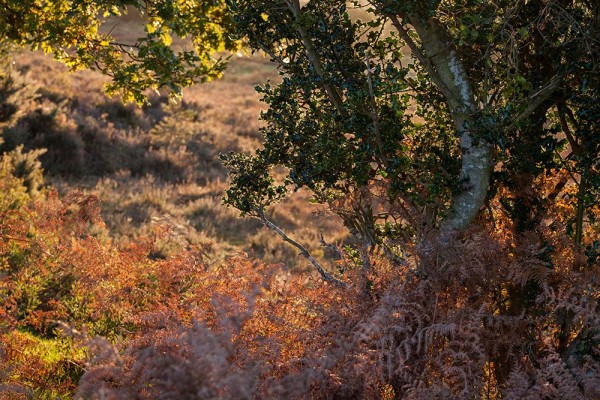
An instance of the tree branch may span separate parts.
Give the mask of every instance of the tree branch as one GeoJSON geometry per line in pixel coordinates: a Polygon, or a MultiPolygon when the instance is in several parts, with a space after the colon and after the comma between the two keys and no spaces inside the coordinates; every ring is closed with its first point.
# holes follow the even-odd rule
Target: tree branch
{"type": "Polygon", "coordinates": [[[573,136],[568,124],[566,117],[566,109],[568,108],[563,102],[557,106],[562,129],[570,145],[574,155],[580,155],[583,150],[581,146],[577,141],[575,137],[573,136]]]}
{"type": "Polygon", "coordinates": [[[447,99],[451,94],[450,90],[443,81],[430,60],[427,58],[419,47],[410,36],[408,32],[395,15],[391,15],[390,18],[394,27],[395,27],[401,37],[409,47],[414,57],[424,66],[433,82],[447,99]]]}
{"type": "Polygon", "coordinates": [[[328,248],[334,252],[341,260],[345,260],[345,256],[338,246],[330,243],[326,242],[322,233],[320,233],[320,239],[319,241],[323,247],[328,248]]]}
{"type": "Polygon", "coordinates": [[[505,130],[511,130],[519,122],[527,118],[543,103],[553,94],[554,94],[564,79],[565,73],[554,76],[545,86],[540,88],[537,92],[532,95],[526,100],[527,104],[526,109],[514,117],[505,130]]]}
{"type": "Polygon", "coordinates": [[[581,247],[583,236],[583,228],[585,212],[585,196],[587,188],[587,172],[585,169],[581,175],[577,196],[577,203],[575,223],[575,242],[578,248],[581,249],[581,247]]]}
{"type": "Polygon", "coordinates": [[[365,51],[365,58],[367,69],[367,75],[369,92],[371,99],[371,115],[373,122],[373,127],[375,138],[376,143],[380,154],[380,159],[386,169],[389,165],[387,157],[384,150],[384,147],[380,132],[380,124],[375,95],[369,56],[367,51],[365,51]]]}
{"type": "Polygon", "coordinates": [[[300,250],[300,254],[306,258],[318,271],[322,279],[339,287],[344,288],[349,288],[348,284],[334,277],[324,270],[316,260],[312,256],[305,247],[285,234],[281,229],[272,222],[266,218],[262,206],[258,209],[254,209],[258,217],[265,226],[279,235],[286,242],[300,250]]]}
{"type": "Polygon", "coordinates": [[[322,64],[317,51],[310,37],[299,20],[301,15],[301,8],[298,0],[285,0],[285,2],[292,13],[297,22],[296,27],[310,62],[314,67],[316,72],[322,80],[322,84],[328,96],[340,115],[344,115],[342,98],[336,88],[332,84],[327,81],[325,70],[322,64]]]}

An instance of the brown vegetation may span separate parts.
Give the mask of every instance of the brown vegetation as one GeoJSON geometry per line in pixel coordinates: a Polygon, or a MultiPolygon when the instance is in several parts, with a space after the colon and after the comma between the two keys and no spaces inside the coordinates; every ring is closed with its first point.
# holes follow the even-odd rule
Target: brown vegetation
{"type": "Polygon", "coordinates": [[[437,269],[427,280],[416,275],[411,263],[397,266],[374,254],[368,275],[350,256],[338,264],[351,288],[341,289],[305,275],[289,274],[280,268],[238,256],[220,264],[206,264],[202,247],[188,245],[167,257],[156,257],[156,244],[169,235],[169,230],[157,229],[152,237],[121,248],[109,239],[96,235],[104,229],[96,197],[74,193],[61,200],[54,191],[31,200],[22,179],[12,178],[13,170],[6,155],[3,164],[0,255],[2,262],[0,294],[4,372],[0,389],[4,397],[33,396],[47,399],[69,394],[79,398],[129,399],[266,398],[423,398],[596,399],[600,394],[596,341],[600,324],[597,259],[582,256],[565,236],[564,226],[556,219],[536,236],[517,237],[503,228],[476,227],[442,248],[424,253],[412,249],[409,259],[437,269]],[[512,298],[526,299],[524,303],[513,303],[512,298]],[[527,290],[528,296],[512,295],[527,290]],[[360,283],[367,278],[368,290],[360,283]]]}
{"type": "MultiPolygon", "coordinates": [[[[3,141],[0,171],[0,398],[161,399],[357,399],[596,399],[600,397],[600,271],[597,228],[588,223],[582,250],[568,236],[568,216],[574,213],[574,188],[555,201],[526,233],[517,230],[498,202],[513,195],[502,187],[473,227],[438,247],[425,248],[398,237],[404,257],[389,257],[381,248],[367,255],[371,268],[366,268],[356,250],[320,246],[320,230],[332,244],[348,240],[338,221],[306,205],[307,195],[303,191],[269,217],[329,266],[350,287],[339,288],[321,281],[315,273],[291,273],[307,263],[257,221],[245,221],[220,204],[226,176],[215,155],[232,149],[247,151],[260,145],[257,116],[261,109],[251,86],[275,74],[261,58],[237,58],[223,81],[189,90],[182,104],[169,104],[157,94],[150,107],[125,106],[100,94],[104,80],[94,73],[71,74],[39,54],[23,53],[16,56],[13,74],[0,76],[0,125],[3,141]],[[43,188],[42,165],[49,185],[43,188]]],[[[544,176],[532,184],[547,199],[561,181],[561,176],[544,176]]],[[[409,215],[417,228],[425,226],[421,215],[409,215]]],[[[598,217],[597,207],[588,214],[598,217]]]]}

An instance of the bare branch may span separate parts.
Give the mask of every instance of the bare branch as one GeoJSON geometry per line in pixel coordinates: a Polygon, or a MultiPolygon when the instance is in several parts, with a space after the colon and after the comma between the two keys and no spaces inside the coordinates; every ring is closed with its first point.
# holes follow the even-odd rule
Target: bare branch
{"type": "Polygon", "coordinates": [[[562,129],[570,145],[572,150],[575,155],[580,155],[583,150],[572,133],[567,121],[566,116],[566,109],[568,108],[563,102],[557,106],[562,129]]]}
{"type": "Polygon", "coordinates": [[[512,119],[511,123],[507,126],[507,131],[514,127],[514,125],[530,116],[540,105],[550,98],[550,96],[556,92],[564,78],[565,74],[559,74],[555,76],[535,93],[526,100],[527,104],[527,108],[512,119]]]}
{"type": "Polygon", "coordinates": [[[395,15],[391,15],[390,18],[394,26],[402,38],[409,47],[414,57],[418,59],[420,63],[424,66],[432,80],[446,98],[451,97],[451,91],[443,81],[431,61],[427,58],[419,47],[410,36],[408,32],[395,15]]]}
{"type": "Polygon", "coordinates": [[[286,242],[300,250],[300,254],[306,258],[317,269],[323,280],[342,288],[349,288],[348,284],[334,277],[324,270],[321,266],[312,256],[305,247],[285,234],[281,229],[272,222],[266,218],[262,205],[259,209],[255,209],[258,217],[265,226],[279,235],[286,242]]]}
{"type": "Polygon", "coordinates": [[[385,154],[383,142],[381,138],[380,129],[380,125],[376,101],[375,98],[374,88],[372,79],[372,75],[368,51],[365,51],[365,58],[367,69],[367,74],[369,91],[371,99],[371,115],[373,122],[374,133],[377,146],[380,154],[380,158],[383,164],[387,168],[388,166],[388,162],[386,154],[385,154]]]}
{"type": "Polygon", "coordinates": [[[587,169],[581,175],[580,182],[577,195],[577,205],[575,221],[575,242],[578,248],[581,249],[581,247],[583,236],[583,230],[585,211],[585,196],[587,188],[587,169]]]}
{"type": "Polygon", "coordinates": [[[320,233],[320,238],[319,242],[320,242],[322,246],[330,249],[335,252],[335,254],[343,260],[345,260],[345,257],[343,253],[338,246],[330,243],[326,242],[322,233],[320,233]]]}

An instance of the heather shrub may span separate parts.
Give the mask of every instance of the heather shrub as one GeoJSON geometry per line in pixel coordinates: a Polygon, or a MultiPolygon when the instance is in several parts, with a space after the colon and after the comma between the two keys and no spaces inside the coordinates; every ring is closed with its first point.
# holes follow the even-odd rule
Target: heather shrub
{"type": "Polygon", "coordinates": [[[6,159],[10,165],[12,175],[17,178],[22,180],[25,187],[30,195],[37,195],[44,184],[43,169],[39,158],[47,151],[44,149],[33,150],[25,153],[23,151],[23,146],[19,146],[14,150],[2,155],[3,159],[6,159]]]}
{"type": "Polygon", "coordinates": [[[0,168],[0,186],[2,190],[0,193],[0,209],[2,213],[7,213],[19,209],[29,198],[27,191],[27,187],[23,184],[23,180],[18,178],[13,175],[14,168],[8,157],[2,157],[0,168]]]}
{"type": "Polygon", "coordinates": [[[37,196],[43,183],[43,171],[38,157],[45,152],[40,150],[23,153],[22,148],[20,147],[13,151],[3,154],[0,158],[0,212],[4,214],[3,218],[8,219],[14,218],[13,213],[18,212],[19,209],[30,201],[32,197],[37,196]]]}
{"type": "Polygon", "coordinates": [[[9,57],[10,47],[7,43],[0,42],[0,130],[11,125],[24,112],[25,106],[35,98],[35,85],[29,85],[25,76],[12,69],[10,62],[11,58],[9,57]]]}
{"type": "Polygon", "coordinates": [[[2,148],[6,152],[23,145],[26,149],[47,149],[41,158],[45,170],[52,174],[79,175],[85,172],[85,148],[84,143],[78,135],[76,123],[68,117],[64,104],[57,104],[41,98],[40,103],[36,103],[34,107],[15,122],[13,126],[5,128],[3,135],[5,141],[2,148]]]}

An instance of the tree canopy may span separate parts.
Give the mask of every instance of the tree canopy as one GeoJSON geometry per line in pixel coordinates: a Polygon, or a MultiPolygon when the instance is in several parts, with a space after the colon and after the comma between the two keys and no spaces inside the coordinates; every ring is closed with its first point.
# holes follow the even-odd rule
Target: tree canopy
{"type": "MultiPolygon", "coordinates": [[[[575,240],[580,244],[586,211],[598,203],[598,38],[598,1],[429,1],[425,2],[363,1],[234,0],[170,1],[2,1],[0,39],[45,50],[74,69],[97,68],[114,79],[106,86],[109,93],[121,92],[125,100],[145,101],[144,90],[168,88],[177,96],[182,87],[220,75],[226,64],[216,51],[237,49],[241,42],[268,55],[278,66],[283,78],[282,84],[258,87],[270,109],[264,115],[266,145],[254,155],[230,155],[227,162],[234,181],[226,200],[246,214],[283,197],[290,187],[310,187],[317,202],[330,203],[350,194],[357,198],[354,210],[338,209],[348,225],[375,244],[379,225],[397,228],[408,220],[397,211],[373,212],[372,195],[394,208],[428,211],[428,227],[439,227],[445,232],[468,227],[493,193],[506,186],[516,193],[545,173],[565,173],[579,186],[577,213],[573,216],[575,240]],[[146,35],[132,44],[115,41],[106,20],[129,10],[147,16],[146,35]],[[289,168],[289,176],[275,184],[270,169],[279,165],[289,168]],[[184,39],[175,47],[172,35],[184,39]]],[[[521,226],[526,226],[542,204],[538,194],[528,199],[517,196],[503,204],[521,226]]]]}
{"type": "Polygon", "coordinates": [[[521,231],[532,227],[569,180],[579,191],[570,198],[579,205],[571,218],[575,240],[580,244],[584,222],[593,220],[592,208],[597,206],[600,183],[599,170],[598,106],[600,66],[598,58],[600,21],[598,1],[436,1],[414,2],[378,1],[314,1],[303,4],[296,0],[251,1],[237,0],[229,2],[240,34],[248,39],[251,48],[265,52],[278,65],[283,82],[258,88],[269,108],[263,115],[265,147],[251,156],[239,154],[226,157],[234,179],[226,201],[248,214],[283,197],[289,187],[310,187],[317,202],[328,203],[345,221],[347,225],[373,245],[402,231],[410,236],[438,227],[443,233],[468,228],[498,191],[507,190],[501,204],[521,231]],[[544,194],[532,188],[537,180],[552,176],[557,178],[555,190],[544,194]],[[276,182],[270,171],[280,164],[290,169],[286,178],[276,182]],[[415,215],[427,217],[416,225],[415,215]],[[368,18],[355,18],[359,10],[368,18]]]}
{"type": "Polygon", "coordinates": [[[143,94],[146,89],[167,89],[175,96],[180,95],[181,88],[219,76],[225,65],[223,57],[215,56],[216,51],[236,50],[239,44],[230,37],[232,19],[223,11],[224,0],[178,1],[97,0],[72,1],[68,0],[45,1],[36,0],[1,0],[0,5],[0,39],[24,46],[39,48],[65,63],[73,70],[89,68],[99,70],[113,78],[107,89],[109,95],[120,91],[125,101],[145,102],[146,98],[143,94]],[[132,43],[122,43],[114,39],[110,33],[115,24],[106,24],[107,20],[128,12],[140,12],[146,19],[145,36],[132,43]],[[174,46],[172,36],[183,39],[183,44],[174,46]]]}

